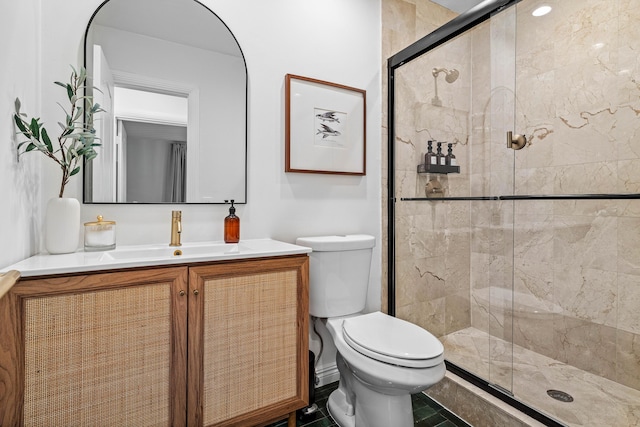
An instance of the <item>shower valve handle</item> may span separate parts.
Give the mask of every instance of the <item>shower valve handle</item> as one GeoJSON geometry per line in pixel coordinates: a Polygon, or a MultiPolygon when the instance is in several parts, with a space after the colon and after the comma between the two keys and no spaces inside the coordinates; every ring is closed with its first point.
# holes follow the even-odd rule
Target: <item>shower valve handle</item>
{"type": "Polygon", "coordinates": [[[514,136],[512,132],[513,131],[507,131],[507,148],[510,148],[514,150],[518,150],[523,149],[527,142],[526,136],[517,134],[514,136]]]}

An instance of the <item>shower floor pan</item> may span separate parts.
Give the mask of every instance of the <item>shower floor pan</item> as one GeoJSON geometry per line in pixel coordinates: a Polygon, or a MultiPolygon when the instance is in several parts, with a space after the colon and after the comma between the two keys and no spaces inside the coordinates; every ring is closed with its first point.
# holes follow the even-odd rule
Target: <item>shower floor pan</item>
{"type": "Polygon", "coordinates": [[[511,370],[513,369],[513,390],[515,398],[569,426],[640,426],[640,391],[590,373],[531,351],[517,345],[513,345],[513,362],[510,356],[510,343],[495,337],[490,338],[487,333],[475,328],[467,328],[442,337],[446,359],[481,377],[503,386],[510,383],[511,370]],[[560,390],[572,396],[573,402],[565,402],[554,399],[547,394],[547,390],[560,390]],[[489,363],[490,348],[493,355],[491,363],[489,363]]]}

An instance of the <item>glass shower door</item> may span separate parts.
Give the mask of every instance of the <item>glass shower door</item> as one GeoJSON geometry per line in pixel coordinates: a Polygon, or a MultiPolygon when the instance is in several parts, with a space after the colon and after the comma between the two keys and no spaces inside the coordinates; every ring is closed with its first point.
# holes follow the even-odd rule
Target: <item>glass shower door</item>
{"type": "Polygon", "coordinates": [[[395,69],[394,84],[394,183],[395,307],[397,316],[421,326],[442,340],[447,360],[511,394],[512,387],[512,338],[514,202],[500,200],[500,196],[514,194],[514,152],[506,145],[506,131],[514,131],[515,67],[515,16],[511,7],[395,69]],[[425,164],[429,140],[435,152],[439,141],[445,150],[450,142],[460,168],[459,173],[428,173],[419,167],[425,164]]]}
{"type": "Polygon", "coordinates": [[[515,128],[515,14],[512,7],[492,16],[489,20],[470,31],[473,35],[471,70],[473,78],[471,86],[471,108],[474,126],[472,127],[470,165],[471,196],[489,196],[491,200],[473,201],[470,219],[471,239],[471,272],[470,276],[471,312],[471,330],[483,337],[478,341],[487,347],[480,352],[482,370],[472,372],[488,381],[490,385],[512,394],[513,386],[513,268],[514,201],[502,200],[502,196],[513,194],[515,177],[515,152],[507,146],[507,133],[515,128]]]}

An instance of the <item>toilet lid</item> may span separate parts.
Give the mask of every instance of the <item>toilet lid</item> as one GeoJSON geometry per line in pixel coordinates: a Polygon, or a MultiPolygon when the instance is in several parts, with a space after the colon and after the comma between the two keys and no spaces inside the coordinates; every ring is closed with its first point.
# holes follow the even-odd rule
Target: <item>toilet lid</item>
{"type": "Polygon", "coordinates": [[[442,343],[435,337],[427,331],[418,326],[403,320],[378,312],[367,314],[346,319],[343,323],[343,335],[347,343],[357,351],[366,355],[376,360],[400,366],[418,368],[423,368],[433,366],[441,363],[444,350],[442,343]]]}

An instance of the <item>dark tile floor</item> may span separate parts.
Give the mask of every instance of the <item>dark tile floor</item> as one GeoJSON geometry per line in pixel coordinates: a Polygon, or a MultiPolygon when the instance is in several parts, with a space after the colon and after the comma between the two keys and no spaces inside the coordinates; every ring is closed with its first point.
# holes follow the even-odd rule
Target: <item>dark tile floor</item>
{"type": "MultiPolygon", "coordinates": [[[[414,426],[419,427],[471,427],[467,423],[462,420],[422,393],[412,395],[412,401],[414,420],[414,426]]],[[[316,389],[316,393],[315,400],[320,410],[317,414],[315,419],[308,421],[302,422],[298,420],[297,427],[337,427],[337,425],[328,414],[326,407],[326,403],[330,393],[338,386],[337,382],[316,389]]],[[[284,420],[267,427],[286,427],[288,423],[284,420]]]]}

